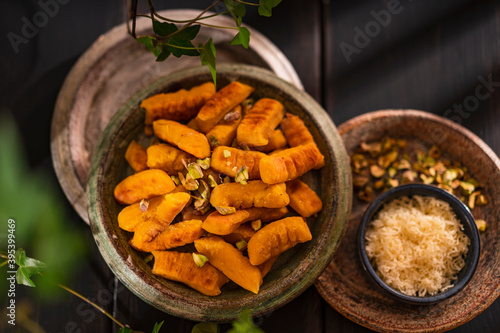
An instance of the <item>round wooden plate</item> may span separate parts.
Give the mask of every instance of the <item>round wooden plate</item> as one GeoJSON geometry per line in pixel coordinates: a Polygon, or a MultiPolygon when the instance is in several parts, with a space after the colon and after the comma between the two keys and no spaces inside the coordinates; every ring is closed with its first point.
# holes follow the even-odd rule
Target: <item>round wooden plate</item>
{"type": "Polygon", "coordinates": [[[339,312],[356,323],[379,332],[436,332],[449,330],[465,323],[484,311],[500,295],[500,227],[499,223],[500,211],[500,161],[493,151],[478,137],[463,127],[446,119],[426,112],[411,110],[383,110],[362,115],[344,123],[338,128],[349,155],[363,142],[377,141],[386,136],[406,139],[410,142],[430,148],[435,143],[452,161],[460,161],[479,182],[484,187],[481,191],[486,194],[488,201],[487,206],[477,207],[471,212],[477,218],[485,219],[488,224],[486,232],[481,233],[481,251],[480,260],[475,274],[466,288],[450,299],[431,305],[410,305],[390,299],[383,295],[372,285],[364,274],[358,255],[356,237],[361,217],[368,205],[354,196],[351,217],[345,236],[331,263],[316,282],[316,288],[326,301],[339,312]]]}
{"type": "MultiPolygon", "coordinates": [[[[201,65],[199,57],[186,57],[176,58],[172,56],[163,62],[155,62],[155,57],[127,34],[126,24],[114,28],[99,38],[80,58],[68,75],[61,89],[56,103],[51,130],[51,149],[54,166],[60,184],[70,202],[85,222],[89,223],[85,198],[85,191],[90,165],[90,160],[100,135],[116,111],[138,92],[169,73],[182,69],[201,65]]],[[[193,42],[194,46],[205,42],[211,37],[217,49],[217,63],[243,63],[265,68],[272,71],[278,76],[302,89],[301,81],[288,60],[278,48],[256,30],[250,28],[251,40],[249,49],[228,45],[235,34],[234,30],[203,27],[193,42]]],[[[161,11],[160,15],[181,20],[196,17],[200,12],[196,10],[182,10],[161,11]]],[[[137,20],[137,35],[152,34],[151,21],[142,17],[137,20]]],[[[230,26],[234,24],[232,17],[218,16],[203,21],[210,24],[221,26],[230,26]]]]}

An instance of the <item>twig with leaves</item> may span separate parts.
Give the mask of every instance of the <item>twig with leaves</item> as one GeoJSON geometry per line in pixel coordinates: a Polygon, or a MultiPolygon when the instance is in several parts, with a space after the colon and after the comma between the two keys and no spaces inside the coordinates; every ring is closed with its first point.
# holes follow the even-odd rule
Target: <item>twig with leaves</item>
{"type": "Polygon", "coordinates": [[[214,82],[216,84],[216,49],[211,37],[206,43],[201,43],[197,46],[193,45],[192,41],[198,34],[202,26],[223,29],[232,29],[238,31],[229,44],[232,45],[241,45],[246,48],[249,48],[250,36],[250,32],[247,28],[242,26],[243,18],[246,13],[246,6],[257,6],[259,15],[269,17],[272,15],[272,9],[279,4],[282,0],[260,0],[256,3],[250,1],[236,0],[216,0],[198,15],[192,19],[186,20],[177,20],[161,16],[155,9],[152,0],[148,0],[149,9],[149,14],[138,14],[137,11],[138,0],[131,0],[131,4],[129,4],[129,14],[127,27],[129,34],[140,43],[145,45],[149,51],[155,55],[157,61],[164,61],[171,55],[176,57],[187,56],[200,56],[201,64],[208,65],[214,82]],[[137,36],[136,31],[136,23],[137,17],[146,17],[151,19],[154,35],[143,35],[137,36]],[[229,13],[234,20],[236,26],[219,26],[206,23],[205,19],[229,13]],[[216,13],[209,13],[210,10],[220,4],[224,4],[226,10],[216,13]]]}

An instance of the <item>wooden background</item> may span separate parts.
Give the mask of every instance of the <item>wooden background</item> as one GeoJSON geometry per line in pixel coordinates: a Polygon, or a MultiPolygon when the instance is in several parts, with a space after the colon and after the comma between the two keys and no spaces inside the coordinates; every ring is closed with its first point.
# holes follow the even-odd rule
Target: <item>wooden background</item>
{"type": "MultiPolygon", "coordinates": [[[[336,124],[373,110],[392,108],[408,108],[426,110],[459,122],[483,139],[496,153],[500,153],[500,1],[430,0],[372,1],[284,0],[270,19],[259,17],[255,11],[249,11],[244,22],[260,31],[279,47],[292,63],[303,83],[306,91],[324,106],[336,124]],[[488,95],[480,99],[476,88],[483,80],[490,81],[488,95]],[[360,37],[360,30],[365,32],[365,38],[360,37]],[[381,16],[381,10],[391,15],[381,16]],[[380,21],[377,30],[376,15],[380,21]]],[[[58,11],[29,43],[20,45],[17,55],[6,37],[8,32],[20,33],[23,17],[30,17],[40,9],[38,1],[1,0],[0,26],[2,38],[0,52],[0,110],[13,113],[22,132],[23,140],[31,166],[45,173],[57,185],[50,158],[50,125],[55,101],[63,80],[80,55],[103,33],[125,20],[125,1],[62,0],[58,11]]],[[[82,264],[70,286],[100,304],[135,329],[149,332],[156,321],[166,321],[161,332],[190,332],[195,323],[164,314],[141,301],[118,282],[102,259],[96,247],[88,226],[73,212],[68,223],[79,231],[88,244],[90,254],[82,264]]],[[[354,324],[335,311],[320,296],[312,286],[294,301],[269,315],[255,319],[265,332],[369,332],[366,328],[354,324]]],[[[70,294],[55,303],[40,303],[29,288],[19,288],[18,298],[28,297],[34,301],[32,317],[46,332],[115,332],[119,329],[108,319],[70,294]]],[[[452,332],[500,332],[500,299],[482,314],[452,332]]],[[[158,9],[177,8],[205,8],[211,1],[177,1],[156,1],[158,9]]],[[[5,318],[0,318],[0,332],[11,330],[5,318]]],[[[72,213],[72,207],[66,202],[67,210],[72,213]]],[[[221,331],[225,331],[230,327],[224,324],[221,331]]]]}

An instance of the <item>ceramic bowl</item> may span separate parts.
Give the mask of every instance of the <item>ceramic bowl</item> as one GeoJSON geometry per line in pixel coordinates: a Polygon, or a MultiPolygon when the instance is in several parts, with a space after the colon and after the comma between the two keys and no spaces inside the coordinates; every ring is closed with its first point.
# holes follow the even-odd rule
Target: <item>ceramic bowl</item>
{"type": "Polygon", "coordinates": [[[111,269],[124,285],[146,302],[172,315],[200,321],[227,321],[235,319],[243,309],[250,309],[253,315],[260,315],[274,310],[295,298],[312,284],[331,261],[345,231],[351,206],[352,188],[348,158],[342,140],[328,115],[309,95],[264,69],[243,65],[220,65],[217,69],[217,83],[219,88],[235,80],[255,86],[254,98],[268,97],[277,99],[284,104],[286,111],[300,116],[308,127],[325,158],[325,167],[318,171],[310,172],[305,180],[319,195],[323,202],[323,210],[315,217],[307,218],[313,237],[312,241],[298,245],[281,255],[271,271],[265,278],[258,294],[254,294],[230,283],[223,286],[221,295],[214,297],[205,296],[182,284],[152,275],[151,266],[143,260],[146,255],[134,250],[128,243],[132,235],[120,229],[117,224],[117,216],[121,208],[114,200],[113,189],[130,171],[123,156],[128,144],[133,139],[140,140],[144,130],[144,114],[137,105],[145,98],[160,92],[169,92],[191,87],[212,80],[207,68],[194,68],[180,71],[162,78],[136,95],[125,105],[121,107],[105,129],[96,149],[87,186],[88,210],[92,232],[101,254],[111,269]]]}
{"type": "Polygon", "coordinates": [[[480,242],[478,230],[474,219],[469,209],[463,202],[453,195],[446,191],[432,185],[420,184],[405,184],[391,189],[385,192],[372,202],[362,217],[358,234],[358,248],[361,262],[366,273],[372,283],[388,296],[400,301],[412,304],[432,304],[449,298],[453,296],[463,289],[468,283],[472,277],[475,271],[479,260],[480,248],[480,242]],[[431,296],[411,296],[403,293],[391,287],[380,278],[371,264],[366,252],[365,241],[365,237],[367,228],[378,212],[386,204],[398,198],[405,196],[411,197],[416,195],[423,196],[431,196],[446,202],[451,206],[457,217],[463,226],[463,231],[468,237],[470,241],[469,249],[465,259],[465,265],[459,273],[452,287],[441,293],[431,296]]]}

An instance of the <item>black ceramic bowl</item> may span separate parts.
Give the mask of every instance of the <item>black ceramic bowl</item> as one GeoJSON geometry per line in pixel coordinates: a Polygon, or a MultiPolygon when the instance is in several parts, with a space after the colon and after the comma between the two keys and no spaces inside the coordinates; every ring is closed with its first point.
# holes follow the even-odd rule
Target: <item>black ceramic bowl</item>
{"type": "Polygon", "coordinates": [[[432,304],[446,299],[454,295],[464,288],[470,280],[474,273],[479,260],[480,248],[480,243],[479,234],[473,217],[468,207],[456,197],[448,192],[432,185],[418,184],[407,184],[393,188],[382,194],[372,202],[364,214],[359,227],[358,238],[358,246],[360,258],[364,269],[371,282],[373,283],[388,296],[406,303],[415,304],[432,304]],[[443,292],[433,296],[410,296],[392,288],[388,285],[376,274],[375,270],[371,265],[365,249],[365,234],[367,227],[380,209],[387,203],[397,198],[404,196],[411,197],[415,195],[426,196],[431,196],[446,202],[451,206],[463,226],[465,234],[469,237],[470,241],[469,250],[465,259],[465,266],[459,273],[453,287],[443,292]]]}

